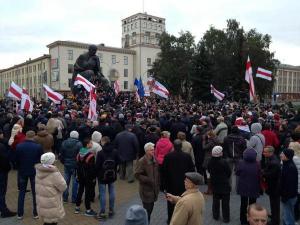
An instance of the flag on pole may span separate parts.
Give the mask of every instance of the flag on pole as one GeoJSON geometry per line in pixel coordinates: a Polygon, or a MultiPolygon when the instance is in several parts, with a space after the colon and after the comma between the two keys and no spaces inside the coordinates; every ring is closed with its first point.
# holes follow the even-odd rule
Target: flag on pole
{"type": "Polygon", "coordinates": [[[60,104],[63,98],[64,98],[63,95],[59,94],[61,93],[56,92],[49,87],[48,85],[44,84],[43,85],[44,89],[46,94],[48,98],[56,104],[60,104]]]}
{"type": "Polygon", "coordinates": [[[81,85],[87,90],[85,91],[91,92],[92,89],[96,87],[89,81],[85,78],[79,74],[78,74],[75,79],[74,85],[81,85]]]}
{"type": "Polygon", "coordinates": [[[97,100],[96,102],[97,96],[93,88],[92,88],[90,92],[90,103],[89,108],[88,119],[90,119],[92,121],[96,121],[98,116],[97,113],[96,109],[97,105],[97,100]]]}
{"type": "Polygon", "coordinates": [[[226,94],[224,94],[216,89],[215,89],[213,85],[211,83],[210,88],[211,86],[211,92],[218,100],[222,101],[224,99],[225,95],[226,94]]]}
{"type": "Polygon", "coordinates": [[[249,55],[247,61],[246,66],[245,79],[249,85],[249,93],[250,101],[253,101],[255,97],[255,89],[252,73],[252,69],[249,55]]]}
{"type": "Polygon", "coordinates": [[[32,112],[33,110],[33,102],[32,102],[28,93],[24,88],[22,92],[21,103],[21,109],[23,109],[27,111],[32,112]]]}
{"type": "Polygon", "coordinates": [[[272,72],[268,70],[258,67],[257,71],[256,76],[257,77],[271,81],[272,79],[272,72]]]}
{"type": "Polygon", "coordinates": [[[138,95],[140,96],[138,97],[144,97],[145,93],[143,85],[141,78],[139,80],[136,78],[135,77],[134,85],[136,86],[138,95]]]}
{"type": "Polygon", "coordinates": [[[114,83],[114,90],[116,95],[118,95],[120,91],[120,85],[118,80],[117,79],[114,83]]]}
{"type": "Polygon", "coordinates": [[[22,88],[18,86],[18,85],[13,82],[12,82],[8,92],[8,95],[6,96],[11,97],[17,100],[21,100],[22,96],[22,88]]]}
{"type": "Polygon", "coordinates": [[[154,79],[155,78],[149,77],[151,78],[148,78],[147,84],[149,87],[150,91],[151,91],[156,94],[159,95],[159,96],[167,99],[169,96],[169,92],[166,87],[159,82],[154,79]]]}

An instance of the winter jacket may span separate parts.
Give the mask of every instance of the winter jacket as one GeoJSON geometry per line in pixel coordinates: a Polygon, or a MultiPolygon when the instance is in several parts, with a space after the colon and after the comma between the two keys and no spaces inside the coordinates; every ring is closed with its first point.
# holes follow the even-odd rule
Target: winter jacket
{"type": "Polygon", "coordinates": [[[118,154],[118,153],[114,147],[114,145],[110,143],[104,145],[102,151],[98,152],[96,159],[96,165],[95,165],[97,173],[97,177],[100,183],[103,184],[107,184],[115,182],[117,178],[117,167],[120,163],[120,158],[118,154]],[[111,179],[107,178],[105,175],[105,171],[103,167],[104,162],[108,160],[112,160],[110,161],[114,162],[114,168],[110,168],[113,169],[113,173],[115,174],[115,178],[111,179]]]}
{"type": "Polygon", "coordinates": [[[59,171],[56,166],[45,167],[41,164],[38,164],[34,167],[36,168],[35,187],[36,195],[36,199],[38,214],[44,221],[46,223],[57,223],[58,220],[63,218],[65,215],[62,199],[62,193],[66,190],[67,186],[65,180],[59,171]]]}
{"type": "Polygon", "coordinates": [[[209,163],[208,164],[208,170],[210,174],[212,189],[214,194],[229,194],[231,190],[231,183],[230,185],[231,179],[230,181],[231,171],[230,166],[226,160],[220,157],[212,157],[209,163]]]}
{"type": "Polygon", "coordinates": [[[135,160],[136,159],[139,147],[138,139],[137,139],[136,135],[126,130],[125,130],[116,135],[115,141],[115,146],[117,150],[119,155],[122,162],[131,161],[135,160]]]}
{"type": "Polygon", "coordinates": [[[11,149],[14,150],[16,150],[17,145],[25,141],[26,137],[22,132],[17,133],[14,137],[14,140],[11,145],[11,149]]]}
{"type": "Polygon", "coordinates": [[[92,141],[92,146],[91,150],[94,154],[95,155],[99,154],[97,153],[99,152],[103,149],[102,148],[100,144],[94,141],[92,141]]]}
{"type": "Polygon", "coordinates": [[[141,200],[146,203],[151,203],[157,201],[158,196],[159,192],[159,171],[157,162],[153,159],[148,159],[145,154],[141,159],[138,160],[135,172],[135,176],[136,178],[139,182],[139,192],[141,200]]]}
{"type": "Polygon", "coordinates": [[[50,134],[45,130],[40,130],[42,131],[38,131],[36,137],[35,135],[34,140],[38,143],[42,145],[44,153],[48,152],[52,152],[52,148],[54,144],[53,136],[50,134]]]}
{"type": "Polygon", "coordinates": [[[226,123],[222,122],[218,124],[214,130],[215,135],[216,134],[218,142],[222,144],[224,140],[225,136],[226,137],[228,133],[228,125],[227,127],[226,123]]]}
{"type": "Polygon", "coordinates": [[[259,197],[260,187],[260,168],[259,164],[256,160],[256,156],[257,154],[255,150],[251,148],[248,148],[244,151],[243,156],[243,160],[240,161],[236,169],[236,175],[238,176],[237,189],[237,193],[242,196],[245,197],[253,198],[257,198],[259,197]]]}
{"type": "Polygon", "coordinates": [[[82,147],[82,143],[77,139],[73,138],[68,138],[67,140],[63,141],[60,151],[60,159],[62,163],[63,163],[65,167],[75,168],[77,163],[76,158],[77,154],[78,154],[81,147],[82,147]]]}
{"type": "Polygon", "coordinates": [[[248,148],[252,148],[257,152],[257,156],[256,160],[261,162],[263,149],[264,148],[265,144],[265,139],[264,135],[260,133],[255,133],[250,139],[247,145],[248,148]]]}
{"type": "Polygon", "coordinates": [[[267,186],[266,193],[269,195],[278,196],[280,193],[280,181],[281,169],[280,162],[276,155],[272,155],[271,157],[267,158],[265,158],[265,167],[262,172],[262,175],[265,180],[267,184],[267,186]]]}
{"type": "Polygon", "coordinates": [[[243,158],[243,153],[247,147],[246,141],[242,135],[238,134],[230,134],[226,137],[225,137],[223,145],[223,157],[226,158],[234,159],[237,161],[238,161],[243,158]]]}
{"type": "Polygon", "coordinates": [[[292,159],[287,161],[283,161],[281,175],[281,192],[280,190],[281,201],[284,202],[291,198],[296,197],[298,192],[298,171],[292,159]]]}
{"type": "Polygon", "coordinates": [[[204,168],[207,168],[208,162],[209,162],[211,158],[211,154],[213,147],[217,146],[218,144],[219,146],[219,141],[218,143],[217,138],[213,137],[214,138],[208,138],[206,142],[203,143],[203,150],[205,153],[203,165],[204,168]]]}
{"type": "Polygon", "coordinates": [[[17,145],[16,152],[16,161],[19,175],[24,176],[35,176],[36,172],[34,166],[40,162],[41,155],[43,154],[43,150],[41,145],[37,143],[32,140],[25,140],[25,141],[17,145]]]}
{"type": "Polygon", "coordinates": [[[264,130],[261,132],[265,138],[265,146],[273,146],[276,150],[279,146],[280,145],[279,140],[277,136],[274,131],[268,130],[264,130]]]}
{"type": "Polygon", "coordinates": [[[77,177],[80,183],[81,182],[90,182],[95,180],[97,172],[96,173],[95,160],[95,156],[92,152],[88,151],[87,153],[83,155],[79,153],[78,154],[76,158],[77,160],[77,177]]]}
{"type": "Polygon", "coordinates": [[[173,145],[169,138],[160,138],[156,144],[155,149],[155,157],[159,165],[162,165],[164,158],[167,154],[173,150],[173,145]]]}
{"type": "Polygon", "coordinates": [[[10,170],[11,169],[9,157],[9,150],[7,145],[8,144],[4,142],[3,139],[0,139],[0,173],[8,173],[10,170]]]}
{"type": "Polygon", "coordinates": [[[194,164],[195,164],[195,160],[193,148],[190,142],[189,142],[185,140],[183,141],[182,142],[182,151],[190,155],[194,164]]]}

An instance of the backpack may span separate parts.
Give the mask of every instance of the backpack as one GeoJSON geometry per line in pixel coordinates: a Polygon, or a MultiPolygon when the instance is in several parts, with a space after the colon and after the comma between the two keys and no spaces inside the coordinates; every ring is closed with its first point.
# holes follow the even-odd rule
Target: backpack
{"type": "Polygon", "coordinates": [[[114,182],[116,180],[117,176],[115,169],[116,168],[116,164],[115,160],[111,159],[106,159],[103,163],[102,167],[103,171],[103,181],[109,183],[114,182]]]}
{"type": "Polygon", "coordinates": [[[94,154],[90,152],[89,151],[81,160],[79,153],[76,158],[77,162],[77,175],[79,179],[84,178],[86,178],[91,175],[90,166],[90,161],[94,156],[94,154]]]}

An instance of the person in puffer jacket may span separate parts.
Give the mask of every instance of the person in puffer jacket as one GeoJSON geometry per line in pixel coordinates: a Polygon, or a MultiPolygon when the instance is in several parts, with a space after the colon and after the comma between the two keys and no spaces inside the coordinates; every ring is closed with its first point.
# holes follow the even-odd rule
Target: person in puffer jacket
{"type": "Polygon", "coordinates": [[[41,158],[41,164],[38,164],[35,166],[36,170],[35,184],[36,194],[36,198],[38,214],[43,220],[45,225],[56,225],[59,219],[62,219],[65,215],[62,199],[62,193],[67,187],[66,183],[63,177],[56,166],[53,165],[55,159],[55,155],[50,152],[42,155],[41,158]]]}
{"type": "Polygon", "coordinates": [[[256,151],[257,155],[257,156],[256,160],[260,162],[262,158],[262,154],[265,144],[265,138],[263,134],[261,133],[262,127],[263,126],[259,123],[254,123],[251,125],[251,129],[252,135],[247,145],[247,147],[252,148],[256,151]]]}
{"type": "Polygon", "coordinates": [[[60,151],[60,160],[64,166],[64,176],[67,184],[67,188],[63,195],[63,198],[64,202],[68,202],[69,191],[69,187],[71,179],[72,179],[72,203],[75,203],[76,201],[78,187],[78,183],[75,176],[76,172],[76,167],[77,163],[76,161],[76,157],[82,147],[82,143],[78,140],[79,135],[77,131],[72,131],[69,138],[63,142],[60,151]]]}

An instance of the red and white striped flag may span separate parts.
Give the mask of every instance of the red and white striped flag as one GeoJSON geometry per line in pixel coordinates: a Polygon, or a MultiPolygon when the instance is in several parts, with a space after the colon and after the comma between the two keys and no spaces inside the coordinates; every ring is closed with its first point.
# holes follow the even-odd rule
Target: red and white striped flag
{"type": "Polygon", "coordinates": [[[31,112],[33,111],[33,107],[34,103],[32,102],[28,93],[24,88],[22,92],[21,103],[21,109],[23,109],[27,111],[31,112]]]}
{"type": "Polygon", "coordinates": [[[117,79],[114,83],[114,90],[116,95],[118,95],[120,91],[120,85],[118,80],[117,79]]]}
{"type": "Polygon", "coordinates": [[[88,119],[90,119],[92,121],[96,121],[98,116],[97,113],[96,109],[97,101],[96,102],[97,96],[93,88],[92,89],[90,92],[90,103],[89,108],[88,119]]]}
{"type": "Polygon", "coordinates": [[[252,73],[252,69],[249,55],[247,61],[246,66],[245,79],[249,84],[249,91],[250,101],[253,101],[255,98],[255,89],[252,73]]]}
{"type": "Polygon", "coordinates": [[[270,81],[272,80],[272,72],[268,70],[258,67],[256,75],[256,77],[262,78],[270,81]]]}
{"type": "Polygon", "coordinates": [[[74,85],[81,85],[87,90],[85,91],[91,92],[95,87],[92,83],[85,78],[79,74],[78,74],[75,79],[74,85]]]}
{"type": "Polygon", "coordinates": [[[18,85],[13,82],[12,82],[8,92],[8,95],[6,96],[11,97],[17,100],[21,100],[22,96],[22,88],[18,86],[18,85]]]}
{"type": "Polygon", "coordinates": [[[213,85],[211,83],[210,88],[211,86],[211,92],[218,100],[222,101],[224,98],[225,96],[226,95],[221,92],[215,89],[213,85]]]}
{"type": "Polygon", "coordinates": [[[168,99],[169,95],[170,95],[169,92],[166,87],[159,82],[154,79],[155,78],[149,77],[147,83],[147,84],[149,87],[150,91],[151,91],[156,94],[160,96],[161,97],[168,99]]]}
{"type": "Polygon", "coordinates": [[[60,104],[63,98],[64,98],[63,95],[59,94],[61,93],[56,92],[49,87],[48,85],[44,84],[43,85],[44,89],[46,94],[48,98],[56,104],[60,104]]]}

